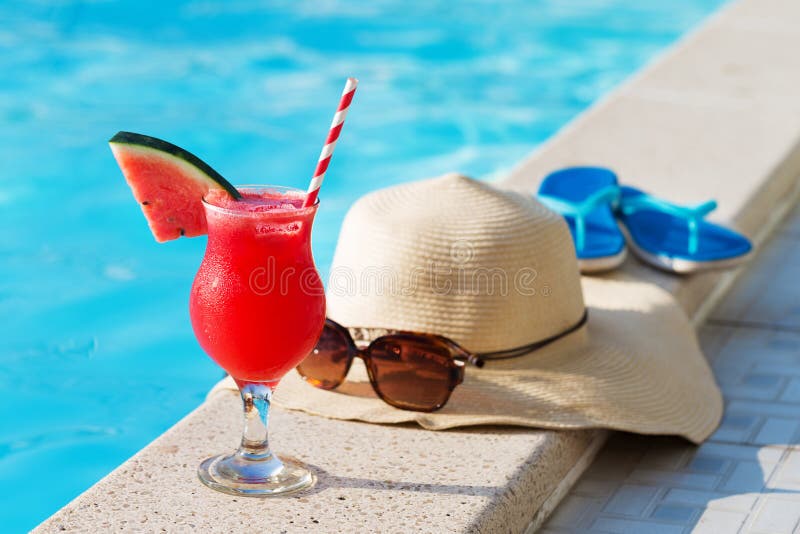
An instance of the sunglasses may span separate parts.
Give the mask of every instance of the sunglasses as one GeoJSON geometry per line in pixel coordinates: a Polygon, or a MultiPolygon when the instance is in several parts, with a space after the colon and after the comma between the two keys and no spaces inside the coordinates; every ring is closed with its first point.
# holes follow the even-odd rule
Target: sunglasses
{"type": "Polygon", "coordinates": [[[359,328],[348,329],[327,318],[321,337],[312,353],[296,368],[303,379],[314,386],[326,390],[334,389],[343,383],[355,357],[360,358],[364,361],[372,388],[381,399],[392,406],[406,410],[430,412],[440,409],[446,404],[452,392],[464,380],[464,368],[467,363],[481,368],[485,362],[477,355],[469,352],[454,342],[442,336],[409,332],[359,328]],[[362,348],[357,347],[351,331],[362,341],[369,339],[377,332],[384,333],[362,348]]]}
{"type": "Polygon", "coordinates": [[[512,358],[524,355],[543,347],[575,331],[586,323],[588,314],[585,310],[580,319],[564,331],[543,340],[512,349],[477,354],[468,351],[453,341],[443,336],[375,328],[347,328],[327,318],[320,338],[313,352],[296,368],[305,381],[318,388],[332,390],[343,384],[355,357],[364,361],[372,388],[383,401],[394,407],[406,410],[432,412],[442,408],[447,402],[456,386],[463,382],[465,365],[469,364],[479,368],[484,366],[485,360],[512,358]],[[351,331],[363,345],[373,338],[364,348],[358,348],[351,331]]]}

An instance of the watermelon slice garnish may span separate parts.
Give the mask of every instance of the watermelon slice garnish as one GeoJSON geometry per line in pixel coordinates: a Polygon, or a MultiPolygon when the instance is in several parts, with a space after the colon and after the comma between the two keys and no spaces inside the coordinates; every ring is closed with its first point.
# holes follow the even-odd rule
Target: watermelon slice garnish
{"type": "Polygon", "coordinates": [[[163,242],[183,236],[191,237],[207,234],[207,224],[201,200],[212,189],[222,190],[235,199],[242,198],[236,188],[206,163],[193,154],[173,144],[151,136],[122,131],[112,137],[109,142],[113,154],[143,211],[156,241],[163,242]]]}

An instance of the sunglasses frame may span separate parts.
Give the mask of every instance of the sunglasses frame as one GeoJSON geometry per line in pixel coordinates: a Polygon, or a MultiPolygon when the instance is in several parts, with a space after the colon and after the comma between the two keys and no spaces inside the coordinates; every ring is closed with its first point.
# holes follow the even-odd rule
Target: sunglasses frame
{"type": "MultiPolygon", "coordinates": [[[[355,358],[359,358],[364,362],[372,389],[381,400],[394,407],[405,410],[423,412],[434,412],[446,405],[455,387],[463,382],[464,376],[464,369],[467,363],[479,367],[483,367],[484,362],[479,355],[471,353],[453,341],[438,335],[405,331],[399,331],[383,329],[353,328],[347,328],[330,319],[326,319],[325,326],[330,327],[344,335],[347,345],[347,363],[341,380],[329,387],[313,384],[316,388],[330,390],[335,389],[345,382],[355,358]],[[448,350],[451,357],[446,363],[449,370],[449,377],[447,394],[442,402],[430,408],[410,407],[386,397],[380,390],[372,370],[371,349],[380,341],[387,341],[387,338],[398,341],[423,341],[448,350]],[[351,331],[357,332],[359,341],[367,342],[370,330],[382,333],[363,347],[357,345],[351,331]]],[[[310,381],[300,370],[302,363],[297,368],[299,374],[304,380],[310,381]]]]}

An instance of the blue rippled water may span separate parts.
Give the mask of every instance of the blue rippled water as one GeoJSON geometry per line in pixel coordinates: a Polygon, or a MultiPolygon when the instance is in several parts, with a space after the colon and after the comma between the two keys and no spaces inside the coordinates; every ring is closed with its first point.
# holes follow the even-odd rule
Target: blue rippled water
{"type": "Polygon", "coordinates": [[[313,247],[323,272],[329,263],[342,215],[353,200],[373,188],[457,170],[481,177],[499,176],[544,139],[721,4],[725,0],[597,0],[429,1],[374,0],[370,2],[267,0],[130,1],[6,0],[0,2],[0,488],[0,524],[5,532],[30,528],[81,492],[195,407],[222,373],[202,354],[191,333],[187,310],[188,290],[205,246],[203,237],[156,245],[112,158],[105,141],[120,128],[169,139],[199,154],[235,183],[277,183],[305,188],[346,75],[356,75],[362,81],[324,187],[313,247]]]}

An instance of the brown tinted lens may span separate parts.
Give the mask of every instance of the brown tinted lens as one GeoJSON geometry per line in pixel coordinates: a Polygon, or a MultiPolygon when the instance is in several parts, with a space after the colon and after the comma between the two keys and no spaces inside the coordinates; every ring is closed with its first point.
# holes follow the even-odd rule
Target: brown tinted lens
{"type": "Polygon", "coordinates": [[[415,336],[390,336],[380,339],[372,344],[370,352],[370,366],[375,382],[375,387],[386,401],[398,407],[411,410],[428,411],[440,408],[447,400],[450,394],[452,359],[448,349],[431,340],[415,336]]]}
{"type": "Polygon", "coordinates": [[[324,389],[334,389],[342,383],[347,373],[349,366],[349,359],[348,342],[344,333],[331,325],[326,324],[314,351],[297,366],[297,370],[305,380],[316,387],[324,389]]]}

